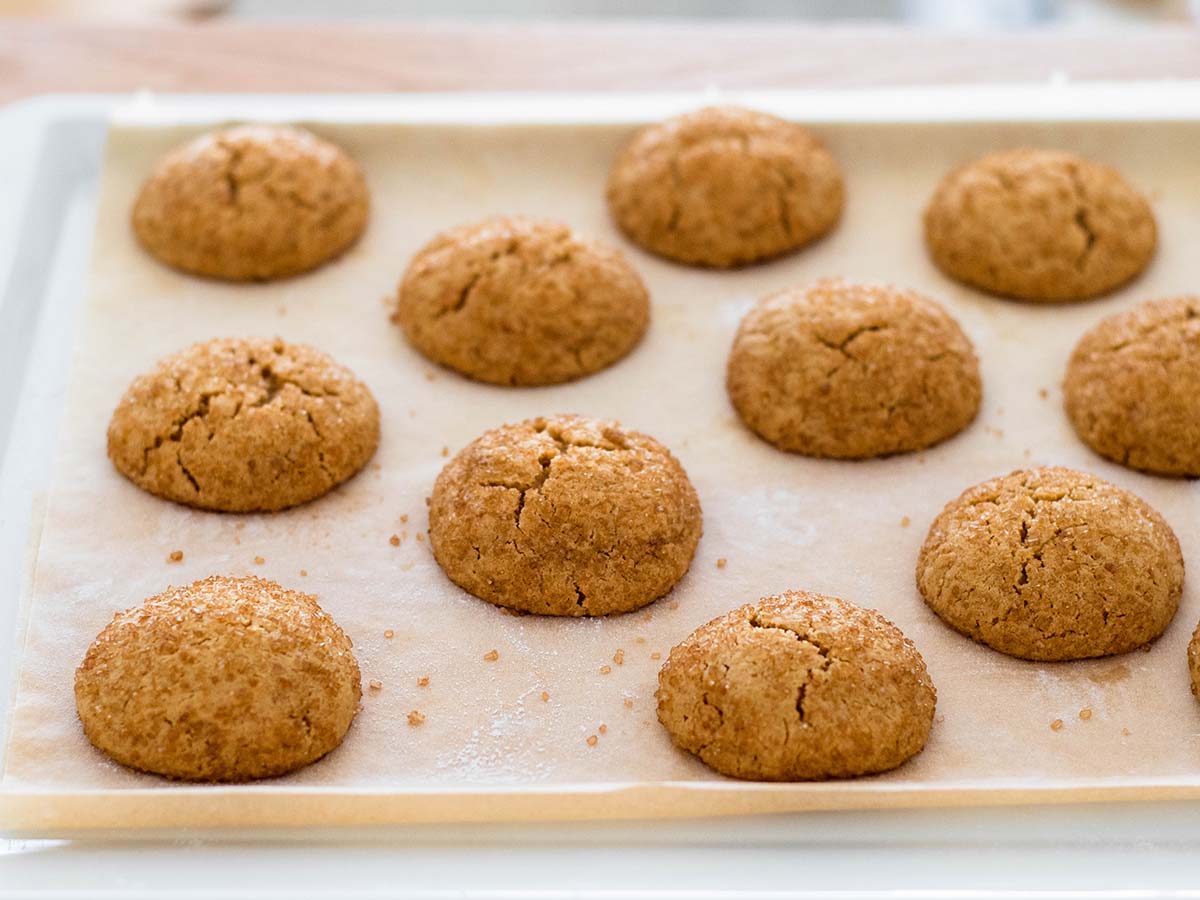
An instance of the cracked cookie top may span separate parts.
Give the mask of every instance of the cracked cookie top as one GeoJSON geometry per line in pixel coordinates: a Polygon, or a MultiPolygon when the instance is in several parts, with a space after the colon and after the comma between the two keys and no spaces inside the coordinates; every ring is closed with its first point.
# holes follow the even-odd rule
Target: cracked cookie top
{"type": "Polygon", "coordinates": [[[898,628],[878,613],[840,599],[802,591],[791,591],[744,606],[703,625],[672,649],[659,675],[657,716],[676,744],[722,774],[743,779],[786,781],[852,777],[893,769],[923,749],[933,723],[936,693],[920,653],[898,628]]]}
{"type": "Polygon", "coordinates": [[[1200,476],[1200,297],[1183,297],[1142,303],[1130,310],[1107,317],[1081,338],[1071,356],[1064,384],[1065,409],[1080,438],[1097,453],[1131,468],[1164,475],[1200,476]]]}
{"type": "Polygon", "coordinates": [[[436,560],[452,581],[481,599],[500,606],[531,613],[564,616],[595,616],[633,611],[668,593],[687,571],[702,531],[701,504],[683,468],[666,448],[649,436],[626,430],[614,422],[560,414],[491,429],[461,451],[438,475],[429,504],[430,540],[436,560]]]}
{"type": "Polygon", "coordinates": [[[1140,498],[1094,476],[1057,466],[1016,472],[981,483],[948,504],[933,523],[917,560],[917,585],[927,604],[951,627],[1006,654],[1033,660],[1065,660],[1095,657],[1131,651],[1158,637],[1172,620],[1181,597],[1184,565],[1177,537],[1160,515],[1140,498]]]}
{"type": "Polygon", "coordinates": [[[998,295],[1036,301],[1066,301],[1086,299],[1112,291],[1138,275],[1149,263],[1156,248],[1156,224],[1148,202],[1113,169],[1069,153],[1045,150],[1019,149],[988,154],[948,174],[937,188],[924,214],[926,244],[936,266],[953,279],[998,295]]]}
{"type": "Polygon", "coordinates": [[[137,486],[157,496],[198,508],[230,512],[275,511],[317,498],[357,473],[369,460],[379,443],[379,409],[369,389],[345,368],[314,348],[266,339],[219,339],[197,344],[161,361],[153,371],[134,380],[115,410],[108,431],[108,453],[116,468],[137,486]]]}
{"type": "Polygon", "coordinates": [[[630,239],[650,252],[682,263],[728,269],[795,251],[829,232],[839,219],[845,198],[841,169],[822,143],[804,127],[774,116],[737,107],[714,107],[692,112],[641,130],[617,157],[609,176],[606,193],[613,220],[630,239]]]}
{"type": "Polygon", "coordinates": [[[621,253],[602,244],[576,236],[565,224],[546,220],[498,217],[453,229],[438,236],[416,254],[401,283],[393,317],[413,345],[428,358],[476,380],[503,385],[542,385],[572,380],[603,369],[628,354],[643,336],[649,322],[650,304],[644,284],[621,253]]]}
{"type": "Polygon", "coordinates": [[[971,344],[955,320],[939,304],[914,292],[878,285],[861,285],[828,278],[807,287],[783,291],[765,298],[742,319],[727,365],[727,390],[734,406],[749,429],[781,449],[818,457],[863,458],[916,450],[935,444],[961,431],[976,417],[981,398],[980,370],[971,344]]]}
{"type": "Polygon", "coordinates": [[[359,668],[351,650],[351,640],[310,595],[287,590],[273,582],[255,577],[233,578],[214,576],[181,588],[171,588],[114,617],[93,642],[75,674],[76,707],[88,740],[121,765],[177,779],[204,781],[242,781],[280,775],[313,762],[338,746],[352,723],[361,694],[359,668]]]}
{"type": "Polygon", "coordinates": [[[241,126],[201,136],[165,156],[143,185],[132,210],[132,228],[143,247],[165,264],[190,273],[235,281],[269,280],[303,273],[337,256],[354,244],[365,229],[369,211],[369,197],[363,174],[355,162],[340,148],[301,129],[277,126],[241,126]]]}

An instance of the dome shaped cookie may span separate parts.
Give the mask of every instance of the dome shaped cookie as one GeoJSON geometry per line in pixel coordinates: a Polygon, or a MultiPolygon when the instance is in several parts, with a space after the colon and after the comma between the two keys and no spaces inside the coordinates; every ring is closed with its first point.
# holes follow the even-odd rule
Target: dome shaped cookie
{"type": "Polygon", "coordinates": [[[312,597],[257,577],[229,578],[216,576],[148,598],[143,605],[116,615],[90,646],[74,677],[77,710],[88,741],[117,762],[135,769],[182,780],[232,782],[283,775],[319,759],[340,744],[354,717],[361,694],[359,669],[351,650],[351,640],[312,597]]]}
{"type": "Polygon", "coordinates": [[[1200,298],[1188,297],[1146,302],[1130,310],[1106,318],[1082,337],[1071,356],[1063,386],[1067,413],[1079,437],[1097,453],[1132,468],[1163,475],[1200,476],[1200,298]]]}
{"type": "Polygon", "coordinates": [[[689,113],[641,130],[617,157],[608,178],[607,197],[613,220],[630,239],[651,253],[686,264],[719,268],[742,266],[797,250],[829,232],[839,220],[845,198],[841,169],[820,141],[805,128],[772,115],[734,107],[714,107],[689,113]]]}
{"type": "Polygon", "coordinates": [[[951,628],[1009,655],[1032,660],[1068,660],[1103,656],[1131,651],[1158,637],[1172,620],[1181,598],[1184,567],[1178,540],[1164,519],[1142,499],[1094,476],[1057,466],[1016,472],[981,483],[948,504],[932,524],[917,563],[917,585],[926,602],[951,628]]]}
{"type": "Polygon", "coordinates": [[[650,318],[649,297],[639,276],[617,250],[576,236],[567,226],[553,221],[518,218],[495,218],[443,232],[416,254],[400,285],[394,317],[411,343],[429,359],[479,381],[505,385],[540,385],[569,381],[603,369],[628,354],[643,336],[650,318]]]}
{"type": "Polygon", "coordinates": [[[659,675],[658,717],[677,746],[692,753],[721,774],[742,779],[788,781],[851,777],[891,770],[923,750],[933,723],[936,693],[921,655],[900,630],[878,613],[837,598],[800,591],[791,591],[741,607],[702,626],[673,648],[659,675]]]}
{"type": "Polygon", "coordinates": [[[684,469],[666,448],[654,439],[611,422],[566,415],[535,419],[490,430],[466,447],[442,470],[435,483],[429,509],[430,539],[435,558],[450,579],[473,595],[496,605],[532,613],[562,616],[596,616],[635,610],[668,593],[688,569],[702,531],[700,503],[684,469]]]}
{"type": "Polygon", "coordinates": [[[167,154],[144,182],[131,213],[136,238],[149,253],[171,267],[199,275],[235,281],[271,280],[306,272],[341,254],[359,239],[365,228],[369,211],[369,197],[363,173],[342,149],[303,130],[293,127],[253,125],[236,127],[201,136],[167,154]]]}
{"type": "Polygon", "coordinates": [[[108,429],[108,454],[118,471],[143,490],[169,500],[199,508],[230,512],[276,511],[318,498],[358,472],[371,459],[380,438],[379,410],[369,389],[345,368],[314,348],[266,339],[218,339],[194,345],[160,362],[152,372],[136,378],[117,406],[108,429]]]}
{"type": "Polygon", "coordinates": [[[1049,301],[1080,300],[1107,293],[1131,280],[1148,265],[1156,248],[1156,224],[1148,202],[1113,169],[1069,153],[1047,150],[1019,149],[988,154],[948,174],[937,188],[924,214],[926,244],[933,261],[948,277],[995,294],[1028,300],[1049,301]]]}
{"type": "Polygon", "coordinates": [[[727,365],[727,389],[733,405],[749,429],[779,448],[818,457],[863,458],[916,450],[941,442],[965,428],[977,414],[981,398],[981,380],[972,345],[955,320],[935,302],[916,293],[885,286],[822,280],[809,287],[786,290],[765,298],[744,317],[736,335],[727,365]]]}

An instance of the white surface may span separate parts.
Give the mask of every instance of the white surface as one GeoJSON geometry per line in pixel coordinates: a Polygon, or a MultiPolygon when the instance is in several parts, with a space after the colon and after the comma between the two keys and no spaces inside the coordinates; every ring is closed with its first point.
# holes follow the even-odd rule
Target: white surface
{"type": "MultiPolygon", "coordinates": [[[[190,896],[629,896],[1042,896],[1200,896],[1200,821],[1193,804],[874,814],[845,814],[639,825],[413,829],[339,836],[336,844],[320,834],[254,835],[254,844],[193,841],[138,845],[58,842],[9,842],[0,856],[0,896],[156,896],[168,890],[190,896]]],[[[67,279],[38,283],[33,273],[55,271],[58,247],[78,266],[86,258],[90,182],[63,160],[40,152],[38,142],[54,121],[69,123],[102,107],[101,103],[49,100],[4,112],[0,176],[14,199],[38,178],[40,208],[50,207],[41,191],[48,185],[63,187],[55,222],[39,238],[33,208],[16,203],[0,209],[0,252],[7,255],[0,273],[11,272],[16,254],[39,261],[10,283],[0,306],[0,334],[33,311],[41,326],[29,342],[40,373],[59,365],[70,339],[71,309],[80,285],[67,279]]],[[[23,386],[19,441],[7,447],[0,486],[0,599],[0,646],[12,646],[2,629],[15,619],[16,572],[10,559],[19,558],[30,491],[43,482],[59,388],[52,378],[36,377],[23,386]]],[[[1134,118],[1172,110],[1176,118],[1200,114],[1200,92],[1192,85],[1169,91],[1159,86],[1140,93],[1156,109],[1106,93],[1093,97],[1116,114],[1134,118]]],[[[331,98],[269,103],[282,113],[316,118],[346,101],[331,98]]],[[[264,108],[244,97],[233,106],[215,98],[194,100],[196,107],[250,117],[264,108]]],[[[58,136],[86,156],[89,128],[77,126],[58,136]]],[[[1010,95],[998,105],[1000,112],[1026,109],[1040,94],[1010,95]]],[[[25,380],[2,343],[6,387],[25,380]]],[[[832,98],[812,98],[816,108],[834,109],[832,98]]],[[[979,99],[960,108],[987,109],[979,99]]]]}

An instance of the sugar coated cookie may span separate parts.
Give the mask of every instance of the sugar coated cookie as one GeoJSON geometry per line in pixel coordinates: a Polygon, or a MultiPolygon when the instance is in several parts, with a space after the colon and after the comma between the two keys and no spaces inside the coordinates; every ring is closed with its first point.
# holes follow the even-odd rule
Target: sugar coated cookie
{"type": "Polygon", "coordinates": [[[923,750],[933,723],[936,693],[919,651],[896,627],[878,613],[837,598],[800,591],[791,591],[741,607],[702,626],[673,648],[659,675],[658,718],[676,743],[722,774],[743,779],[786,781],[852,777],[893,769],[923,750]]]}
{"type": "Polygon", "coordinates": [[[533,613],[563,616],[596,616],[635,610],[666,594],[687,571],[702,531],[700,503],[684,469],[665,447],[653,439],[610,422],[575,416],[553,416],[500,427],[488,432],[463,449],[438,475],[429,505],[430,541],[437,561],[451,580],[477,597],[497,605],[533,613]]]}
{"type": "Polygon", "coordinates": [[[122,765],[175,779],[232,782],[282,775],[311,763],[338,747],[352,723],[361,694],[359,669],[351,650],[351,640],[312,597],[256,577],[230,578],[216,576],[148,598],[143,605],[116,615],[90,646],[74,677],[77,710],[87,738],[94,746],[122,765]]]}
{"type": "Polygon", "coordinates": [[[981,483],[948,504],[933,523],[917,561],[917,585],[926,602],[951,628],[1009,655],[1034,660],[1065,660],[1104,656],[1133,650],[1157,638],[1172,620],[1181,598],[1184,566],[1177,537],[1160,515],[1140,498],[1094,476],[1057,466],[1016,472],[981,483]]]}

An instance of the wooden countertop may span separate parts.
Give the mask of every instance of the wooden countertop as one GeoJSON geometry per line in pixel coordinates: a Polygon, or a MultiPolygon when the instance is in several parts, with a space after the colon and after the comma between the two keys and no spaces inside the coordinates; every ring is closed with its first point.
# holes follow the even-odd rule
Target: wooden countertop
{"type": "Polygon", "coordinates": [[[401,24],[272,25],[225,22],[191,25],[71,25],[9,19],[0,23],[0,103],[47,92],[124,92],[134,90],[244,92],[515,90],[602,90],[801,87],[1044,80],[1059,71],[1072,79],[1200,78],[1200,31],[1186,26],[1159,26],[1099,32],[1057,31],[975,34],[915,32],[889,27],[815,27],[773,23],[637,24],[401,24]]]}

